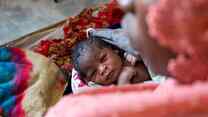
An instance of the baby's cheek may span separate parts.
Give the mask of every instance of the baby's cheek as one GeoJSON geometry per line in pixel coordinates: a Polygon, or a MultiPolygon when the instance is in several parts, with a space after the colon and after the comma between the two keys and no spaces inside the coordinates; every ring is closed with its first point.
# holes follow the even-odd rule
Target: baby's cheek
{"type": "Polygon", "coordinates": [[[122,66],[122,64],[120,60],[118,58],[117,62],[116,60],[113,67],[116,69],[120,69],[122,66]]]}
{"type": "Polygon", "coordinates": [[[95,76],[95,81],[93,82],[102,83],[102,77],[100,75],[96,75],[98,76],[95,76]]]}

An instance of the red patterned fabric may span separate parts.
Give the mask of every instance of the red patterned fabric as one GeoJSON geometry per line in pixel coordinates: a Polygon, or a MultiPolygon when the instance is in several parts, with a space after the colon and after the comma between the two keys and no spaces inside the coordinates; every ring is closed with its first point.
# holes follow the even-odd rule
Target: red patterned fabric
{"type": "Polygon", "coordinates": [[[91,28],[102,28],[110,26],[116,24],[120,23],[121,20],[124,14],[122,10],[119,7],[116,1],[117,0],[111,0],[113,1],[107,4],[103,4],[93,8],[87,8],[83,10],[80,14],[76,16],[70,17],[63,27],[64,37],[64,39],[60,38],[61,39],[51,39],[45,40],[40,42],[34,50],[35,51],[44,55],[54,60],[56,64],[62,68],[67,71],[71,71],[72,68],[70,56],[70,50],[75,43],[82,40],[86,38],[86,29],[91,28]]]}

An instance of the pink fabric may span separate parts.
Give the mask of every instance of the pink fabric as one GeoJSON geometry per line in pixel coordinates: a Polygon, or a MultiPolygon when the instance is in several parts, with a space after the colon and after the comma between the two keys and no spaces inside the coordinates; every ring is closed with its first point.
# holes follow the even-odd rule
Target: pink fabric
{"type": "Polygon", "coordinates": [[[208,111],[207,107],[208,103],[208,83],[196,83],[192,85],[187,85],[183,86],[178,84],[173,81],[167,81],[167,82],[158,87],[155,91],[152,90],[156,89],[151,87],[144,90],[141,85],[134,86],[118,87],[105,88],[100,90],[96,90],[77,95],[72,95],[64,98],[53,108],[49,112],[45,117],[58,117],[56,116],[65,117],[186,117],[184,116],[191,117],[208,117],[208,111]]]}
{"type": "Polygon", "coordinates": [[[193,82],[197,80],[208,80],[208,41],[208,6],[208,0],[159,0],[161,1],[151,7],[148,18],[148,23],[150,28],[150,34],[156,38],[161,44],[171,49],[178,54],[177,58],[171,61],[168,68],[171,73],[176,79],[182,83],[189,83],[193,82]]]}

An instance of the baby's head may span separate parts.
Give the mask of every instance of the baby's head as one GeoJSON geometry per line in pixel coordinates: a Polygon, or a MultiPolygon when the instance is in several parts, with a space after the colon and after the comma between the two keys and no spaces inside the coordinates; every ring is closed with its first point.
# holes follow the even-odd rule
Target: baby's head
{"type": "Polygon", "coordinates": [[[72,58],[74,65],[75,69],[80,73],[84,81],[89,82],[87,81],[92,81],[99,84],[104,85],[108,85],[113,83],[117,80],[118,76],[119,75],[122,68],[122,61],[120,56],[112,49],[110,45],[100,40],[94,39],[96,40],[91,39],[87,39],[87,40],[81,42],[76,45],[73,49],[72,58]]]}

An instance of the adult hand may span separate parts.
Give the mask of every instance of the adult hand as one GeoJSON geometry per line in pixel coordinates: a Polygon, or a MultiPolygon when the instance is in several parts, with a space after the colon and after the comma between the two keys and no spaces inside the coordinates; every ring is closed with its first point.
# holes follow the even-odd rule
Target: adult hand
{"type": "Polygon", "coordinates": [[[148,32],[148,26],[146,20],[148,12],[148,8],[152,5],[156,4],[157,2],[157,0],[135,0],[133,5],[135,13],[127,14],[124,18],[122,24],[123,27],[128,33],[131,38],[131,42],[133,47],[139,52],[145,64],[148,68],[148,70],[152,72],[154,76],[155,75],[168,75],[167,69],[166,69],[168,62],[170,58],[174,57],[174,55],[171,51],[166,48],[162,47],[153,39],[148,32]]]}

